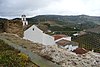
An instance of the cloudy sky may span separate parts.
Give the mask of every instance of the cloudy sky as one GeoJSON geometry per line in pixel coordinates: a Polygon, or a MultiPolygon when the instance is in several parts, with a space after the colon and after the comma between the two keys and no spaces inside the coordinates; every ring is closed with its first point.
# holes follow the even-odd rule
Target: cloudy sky
{"type": "Polygon", "coordinates": [[[100,0],[0,0],[0,17],[6,17],[10,18],[15,17],[20,17],[20,15],[25,14],[29,17],[35,16],[38,15],[50,14],[63,15],[79,15],[84,14],[94,16],[100,16],[100,0]]]}

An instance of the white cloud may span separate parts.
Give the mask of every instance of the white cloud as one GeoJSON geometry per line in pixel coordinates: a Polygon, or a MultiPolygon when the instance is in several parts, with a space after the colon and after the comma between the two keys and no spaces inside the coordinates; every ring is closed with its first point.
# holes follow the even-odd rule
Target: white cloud
{"type": "Polygon", "coordinates": [[[42,14],[52,14],[67,15],[75,15],[80,14],[95,15],[100,16],[100,6],[99,8],[100,4],[100,0],[7,0],[3,1],[5,0],[0,0],[0,15],[3,16],[11,16],[9,17],[14,16],[20,16],[21,14],[25,14],[29,16],[32,16],[42,14]]]}
{"type": "MultiPolygon", "coordinates": [[[[0,3],[0,15],[3,16],[18,16],[22,14],[27,13],[29,14],[30,11],[33,11],[44,7],[50,4],[47,4],[52,2],[53,1],[57,1],[55,0],[1,0],[0,3]]],[[[31,15],[32,15],[32,14],[31,13],[31,15]]]]}
{"type": "Polygon", "coordinates": [[[41,8],[37,10],[34,11],[34,15],[37,14],[53,14],[66,15],[71,15],[84,14],[98,16],[100,16],[100,6],[99,8],[100,4],[100,1],[98,0],[58,0],[60,1],[53,2],[47,6],[43,8],[41,8]]]}

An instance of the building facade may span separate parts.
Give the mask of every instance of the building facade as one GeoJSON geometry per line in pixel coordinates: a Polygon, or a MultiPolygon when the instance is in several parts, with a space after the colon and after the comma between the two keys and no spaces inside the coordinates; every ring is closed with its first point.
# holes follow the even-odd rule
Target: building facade
{"type": "Polygon", "coordinates": [[[26,15],[22,15],[21,17],[23,24],[23,26],[28,25],[28,21],[26,19],[26,15]]]}
{"type": "Polygon", "coordinates": [[[29,40],[33,42],[40,43],[44,45],[54,45],[55,44],[54,37],[51,36],[47,34],[43,33],[44,32],[37,27],[38,26],[33,25],[25,31],[24,32],[24,37],[22,38],[29,40]]]}

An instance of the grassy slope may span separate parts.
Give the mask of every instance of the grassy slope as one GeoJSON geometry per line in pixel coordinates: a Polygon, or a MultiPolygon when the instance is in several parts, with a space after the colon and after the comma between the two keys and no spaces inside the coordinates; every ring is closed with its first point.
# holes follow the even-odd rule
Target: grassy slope
{"type": "Polygon", "coordinates": [[[31,62],[30,62],[28,58],[25,54],[19,53],[19,51],[14,49],[14,48],[11,47],[7,45],[4,41],[0,40],[0,67],[27,67],[34,66],[38,67],[35,65],[31,62]]]}

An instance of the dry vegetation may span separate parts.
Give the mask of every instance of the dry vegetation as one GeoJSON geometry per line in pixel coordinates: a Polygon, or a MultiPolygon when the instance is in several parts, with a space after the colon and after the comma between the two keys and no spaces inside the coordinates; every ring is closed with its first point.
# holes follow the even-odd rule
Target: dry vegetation
{"type": "Polygon", "coordinates": [[[19,37],[16,35],[5,33],[6,34],[2,33],[4,34],[0,34],[0,37],[4,38],[10,41],[11,42],[16,44],[22,46],[22,47],[32,51],[32,52],[39,53],[44,47],[42,44],[34,43],[28,40],[23,39],[19,37]]]}
{"type": "Polygon", "coordinates": [[[31,66],[35,67],[39,67],[37,66],[30,61],[27,55],[26,55],[22,53],[19,52],[21,51],[16,50],[13,48],[9,46],[8,47],[8,43],[7,45],[3,40],[0,40],[0,67],[33,67],[31,66]]]}

